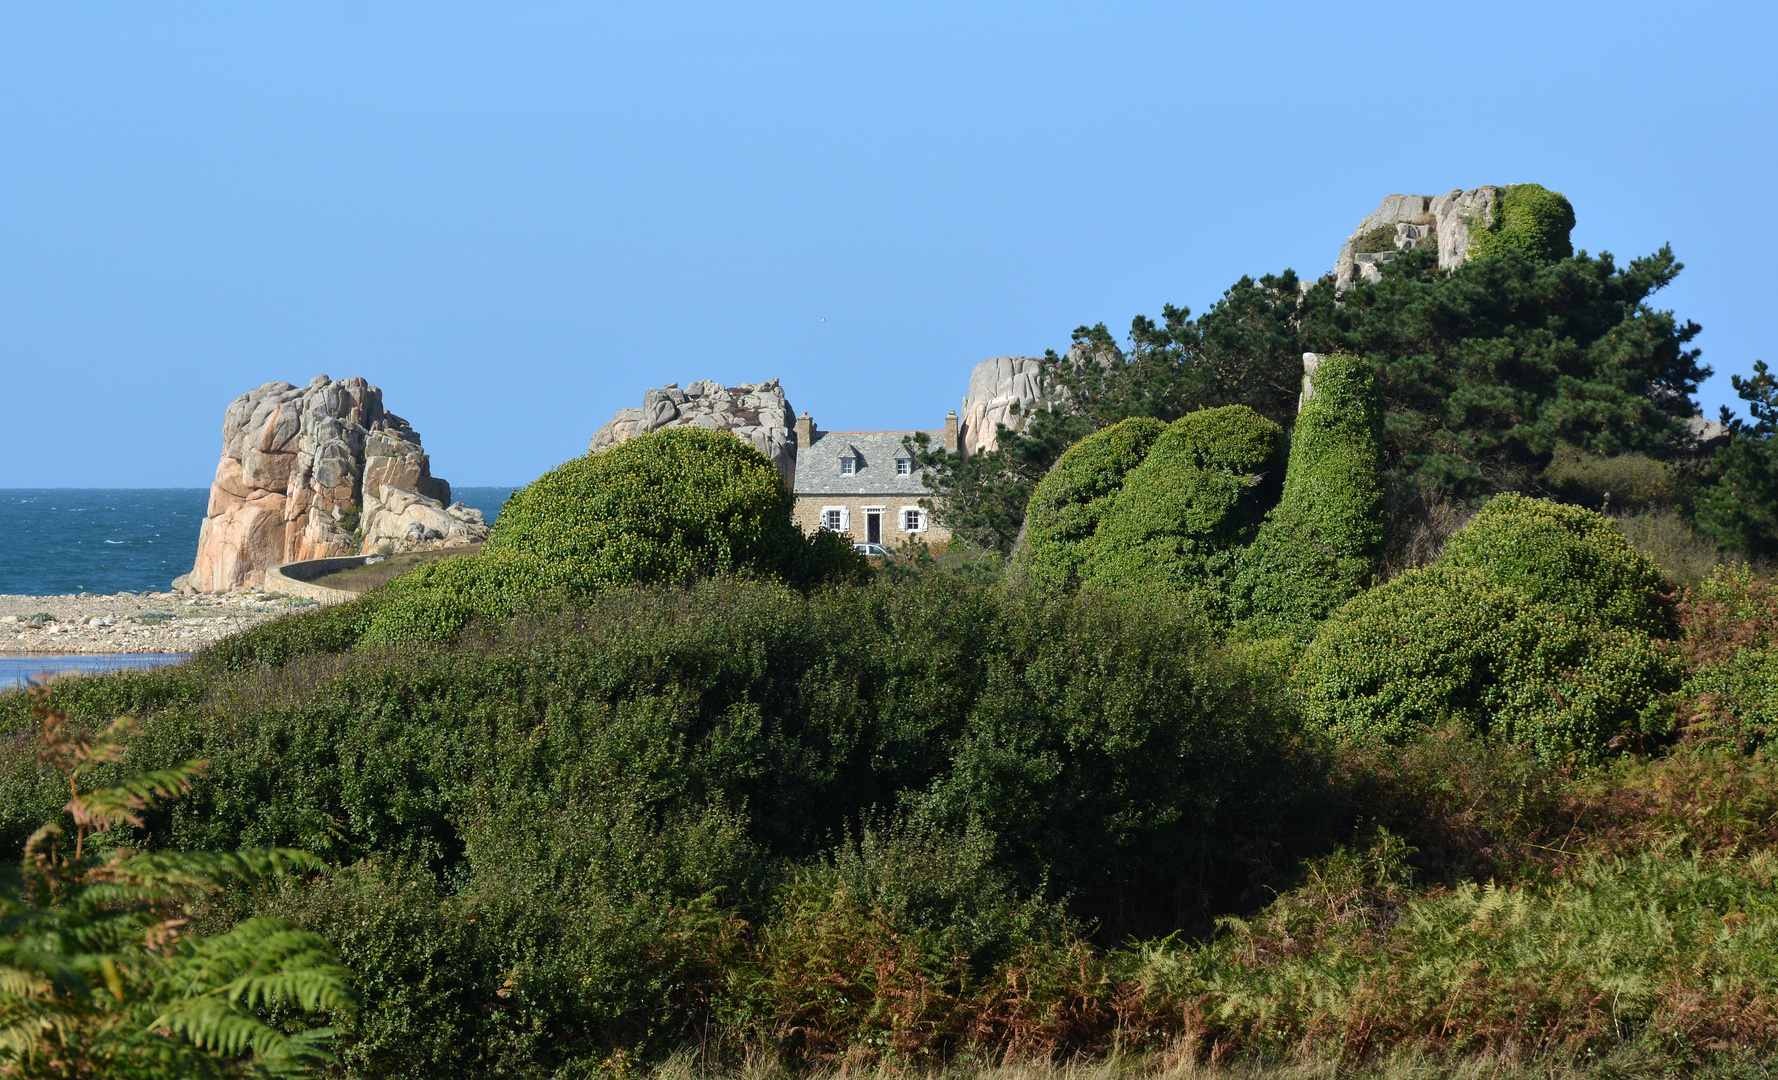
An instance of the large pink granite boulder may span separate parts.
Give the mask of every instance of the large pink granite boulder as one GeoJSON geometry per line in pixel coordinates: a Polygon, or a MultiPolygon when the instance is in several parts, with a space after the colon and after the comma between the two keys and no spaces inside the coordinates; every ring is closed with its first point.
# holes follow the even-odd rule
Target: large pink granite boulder
{"type": "Polygon", "coordinates": [[[381,390],[358,376],[336,381],[320,374],[304,389],[282,382],[268,383],[234,400],[225,411],[221,454],[193,569],[182,581],[191,589],[212,591],[259,584],[269,567],[313,558],[467,544],[484,540],[489,532],[480,512],[451,502],[449,483],[431,476],[428,457],[408,422],[383,408],[381,390]]]}

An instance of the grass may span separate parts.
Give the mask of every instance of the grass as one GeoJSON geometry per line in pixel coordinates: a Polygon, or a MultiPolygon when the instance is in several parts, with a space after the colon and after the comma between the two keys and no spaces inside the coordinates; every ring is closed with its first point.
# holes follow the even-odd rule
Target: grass
{"type": "Polygon", "coordinates": [[[405,553],[389,556],[376,563],[340,570],[315,579],[311,584],[323,587],[358,593],[368,592],[409,571],[426,564],[457,556],[477,554],[481,549],[482,544],[472,544],[459,547],[405,553]]]}
{"type": "MultiPolygon", "coordinates": [[[[611,1062],[610,1075],[663,1080],[834,1080],[842,1076],[850,1080],[1521,1080],[1586,1080],[1671,1074],[1666,1062],[1643,1046],[1631,1044],[1607,1054],[1576,1057],[1508,1053],[1455,1056],[1399,1053],[1357,1064],[1331,1056],[1303,1052],[1282,1057],[1243,1057],[1207,1062],[1180,1046],[1157,1051],[1055,1061],[956,1061],[942,1068],[924,1069],[887,1065],[812,1073],[789,1069],[768,1060],[752,1061],[725,1070],[708,1068],[693,1054],[676,1055],[652,1070],[628,1072],[621,1061],[611,1062]]],[[[1699,1077],[1769,1078],[1775,1074],[1769,1062],[1750,1056],[1733,1056],[1690,1073],[1699,1077]]]]}
{"type": "Polygon", "coordinates": [[[1677,585],[1694,587],[1702,583],[1717,565],[1744,559],[1738,552],[1724,552],[1710,541],[1698,535],[1678,512],[1669,508],[1659,508],[1637,513],[1614,515],[1629,541],[1656,562],[1668,578],[1677,585]]]}

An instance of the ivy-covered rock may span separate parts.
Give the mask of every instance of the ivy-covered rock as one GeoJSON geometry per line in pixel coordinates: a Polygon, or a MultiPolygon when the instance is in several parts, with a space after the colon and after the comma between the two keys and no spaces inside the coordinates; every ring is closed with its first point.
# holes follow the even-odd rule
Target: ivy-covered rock
{"type": "Polygon", "coordinates": [[[1381,403],[1370,364],[1346,353],[1323,356],[1305,381],[1308,395],[1291,436],[1288,468],[1280,503],[1270,511],[1252,546],[1243,554],[1234,592],[1234,614],[1245,636],[1257,638],[1286,637],[1305,641],[1328,614],[1370,583],[1383,531],[1381,403]]]}
{"type": "Polygon", "coordinates": [[[1668,623],[1661,598],[1662,576],[1654,563],[1630,544],[1616,522],[1585,508],[1507,493],[1489,501],[1475,519],[1450,539],[1440,560],[1449,566],[1474,569],[1490,580],[1560,609],[1570,620],[1655,633],[1668,623]]]}
{"type": "Polygon", "coordinates": [[[1493,222],[1486,228],[1472,228],[1468,254],[1473,258],[1486,258],[1505,250],[1515,250],[1543,263],[1573,256],[1571,233],[1576,221],[1572,205],[1563,195],[1531,182],[1505,186],[1499,193],[1492,208],[1493,222]]]}
{"type": "Polygon", "coordinates": [[[1083,571],[1086,582],[1111,589],[1168,591],[1218,624],[1228,622],[1228,593],[1240,548],[1251,542],[1265,510],[1262,482],[1267,472],[1277,469],[1284,436],[1281,428],[1244,405],[1194,411],[1170,425],[1155,442],[1144,462],[1131,472],[1102,519],[1083,571]]]}
{"type": "Polygon", "coordinates": [[[1139,466],[1168,425],[1153,418],[1132,418],[1118,423],[1086,437],[1067,450],[1037,485],[1027,509],[1026,549],[1018,556],[1018,569],[1036,583],[1053,590],[1068,591],[1080,585],[1081,571],[1101,521],[1119,493],[1129,472],[1139,466]]]}

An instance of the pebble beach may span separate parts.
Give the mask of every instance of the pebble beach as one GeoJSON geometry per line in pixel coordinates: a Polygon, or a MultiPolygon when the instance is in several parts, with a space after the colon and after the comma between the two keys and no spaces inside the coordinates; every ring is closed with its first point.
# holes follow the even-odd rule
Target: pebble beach
{"type": "Polygon", "coordinates": [[[52,595],[0,595],[0,655],[29,653],[44,654],[192,653],[223,637],[291,611],[313,607],[315,601],[256,591],[185,596],[170,592],[52,595]]]}

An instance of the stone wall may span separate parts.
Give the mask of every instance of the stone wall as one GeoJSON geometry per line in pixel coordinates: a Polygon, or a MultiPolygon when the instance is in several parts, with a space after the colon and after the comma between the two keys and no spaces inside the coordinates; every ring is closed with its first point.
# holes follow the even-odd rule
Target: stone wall
{"type": "Polygon", "coordinates": [[[919,536],[926,544],[941,545],[950,539],[950,532],[926,515],[927,527],[925,532],[909,534],[901,530],[901,511],[905,508],[918,509],[918,498],[899,495],[809,495],[797,497],[794,514],[798,524],[808,534],[821,528],[823,510],[829,507],[843,507],[849,514],[847,533],[854,542],[866,542],[866,513],[868,507],[882,507],[884,516],[881,543],[892,549],[912,536],[919,536]]]}

